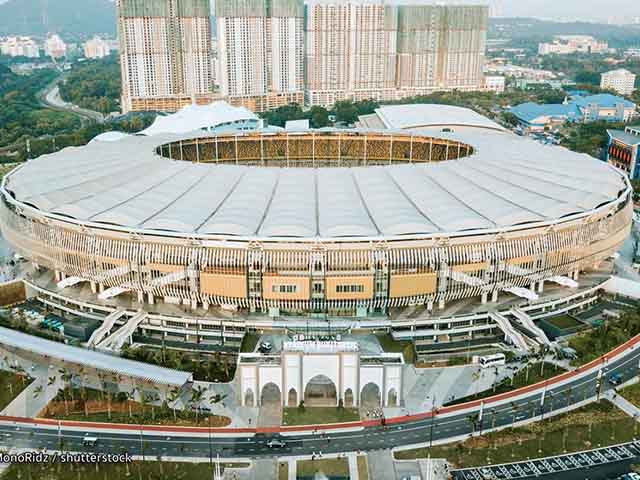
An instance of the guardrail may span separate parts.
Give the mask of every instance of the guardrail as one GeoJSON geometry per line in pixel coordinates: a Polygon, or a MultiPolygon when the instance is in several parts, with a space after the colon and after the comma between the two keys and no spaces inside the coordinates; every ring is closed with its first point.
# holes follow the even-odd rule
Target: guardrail
{"type": "MultiPolygon", "coordinates": [[[[260,428],[198,427],[110,423],[100,422],[78,421],[0,416],[0,422],[10,422],[42,427],[59,428],[80,428],[84,431],[99,430],[115,430],[134,431],[138,433],[185,433],[206,435],[210,432],[217,434],[270,434],[321,431],[325,432],[349,429],[361,429],[380,425],[380,420],[370,420],[316,425],[318,424],[260,428]]],[[[386,418],[385,425],[409,423],[427,419],[433,416],[440,417],[480,407],[486,408],[487,406],[537,391],[541,393],[547,388],[564,382],[593,371],[619,356],[640,345],[640,334],[598,358],[570,372],[566,372],[549,379],[511,391],[485,398],[464,403],[440,408],[435,411],[430,411],[417,414],[386,418]]]]}

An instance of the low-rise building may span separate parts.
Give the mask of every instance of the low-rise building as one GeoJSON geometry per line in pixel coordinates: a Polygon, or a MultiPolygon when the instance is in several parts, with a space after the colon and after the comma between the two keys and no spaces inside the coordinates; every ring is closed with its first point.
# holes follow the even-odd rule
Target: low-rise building
{"type": "Polygon", "coordinates": [[[577,96],[561,104],[538,104],[529,102],[512,107],[509,111],[519,119],[523,127],[530,131],[539,131],[567,122],[582,122],[586,123],[594,121],[628,122],[636,115],[636,104],[621,97],[609,94],[596,94],[598,95],[577,96]]]}
{"type": "Polygon", "coordinates": [[[636,75],[625,69],[617,69],[602,74],[600,88],[612,90],[622,95],[631,95],[635,89],[636,75]]]}
{"type": "Polygon", "coordinates": [[[504,76],[485,75],[484,80],[484,84],[485,90],[491,91],[497,93],[503,93],[505,90],[505,84],[506,80],[504,76]]]}
{"type": "Polygon", "coordinates": [[[607,152],[607,162],[612,165],[626,172],[631,179],[635,179],[640,178],[640,125],[632,127],[627,127],[624,131],[620,130],[608,130],[609,140],[607,152]]]}
{"type": "Polygon", "coordinates": [[[561,55],[576,53],[609,53],[608,43],[605,41],[597,41],[594,37],[585,35],[564,35],[562,36],[555,36],[552,42],[540,43],[538,51],[540,55],[556,54],[561,55]]]}
{"type": "Polygon", "coordinates": [[[13,36],[0,40],[0,54],[7,55],[13,57],[23,56],[30,58],[38,58],[40,54],[38,45],[36,43],[31,37],[21,36],[13,36]]]}
{"type": "Polygon", "coordinates": [[[93,59],[104,58],[110,54],[111,50],[109,43],[98,36],[96,36],[84,43],[84,54],[85,58],[89,59],[93,59]]]}

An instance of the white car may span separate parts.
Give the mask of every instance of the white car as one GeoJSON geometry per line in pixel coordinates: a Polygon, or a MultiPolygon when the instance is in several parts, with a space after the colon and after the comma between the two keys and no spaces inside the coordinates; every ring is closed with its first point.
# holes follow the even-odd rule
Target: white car
{"type": "Polygon", "coordinates": [[[274,439],[267,442],[267,446],[270,448],[284,448],[286,445],[286,443],[282,441],[277,439],[274,439]]]}

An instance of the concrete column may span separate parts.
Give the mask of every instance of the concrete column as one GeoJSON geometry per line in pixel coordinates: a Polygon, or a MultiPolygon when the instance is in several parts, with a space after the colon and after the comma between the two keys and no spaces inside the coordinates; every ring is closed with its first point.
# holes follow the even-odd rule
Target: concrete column
{"type": "Polygon", "coordinates": [[[98,284],[98,289],[99,293],[102,293],[104,290],[104,285],[101,283],[98,284]]]}
{"type": "Polygon", "coordinates": [[[57,270],[55,270],[54,274],[56,283],[61,281],[61,275],[59,271],[57,270]]]}
{"type": "Polygon", "coordinates": [[[137,291],[137,301],[140,303],[144,303],[144,292],[140,291],[137,291]]]}
{"type": "Polygon", "coordinates": [[[438,300],[438,307],[441,311],[442,310],[445,308],[445,302],[442,298],[438,300]]]}
{"type": "Polygon", "coordinates": [[[481,298],[481,302],[482,304],[486,304],[488,299],[488,292],[483,292],[481,298]]]}
{"type": "Polygon", "coordinates": [[[544,284],[544,280],[541,280],[538,285],[538,292],[541,293],[543,292],[544,284]]]}
{"type": "Polygon", "coordinates": [[[196,310],[197,308],[197,301],[195,300],[191,300],[191,308],[192,310],[196,310]]]}
{"type": "Polygon", "coordinates": [[[494,304],[495,303],[498,301],[498,290],[494,290],[492,293],[492,297],[491,300],[494,304]]]}
{"type": "Polygon", "coordinates": [[[535,292],[536,290],[536,283],[534,280],[530,286],[530,290],[531,292],[535,292]]]}
{"type": "Polygon", "coordinates": [[[92,281],[90,282],[91,288],[92,293],[97,293],[97,283],[94,281],[92,281]]]}
{"type": "Polygon", "coordinates": [[[434,307],[433,301],[428,301],[427,304],[427,309],[430,313],[431,312],[433,311],[433,307],[434,307]]]}

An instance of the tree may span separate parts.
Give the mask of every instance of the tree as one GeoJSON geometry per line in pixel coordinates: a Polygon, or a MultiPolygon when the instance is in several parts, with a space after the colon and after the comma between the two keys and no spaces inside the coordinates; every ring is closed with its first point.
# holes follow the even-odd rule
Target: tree
{"type": "Polygon", "coordinates": [[[200,409],[200,403],[202,402],[206,389],[201,386],[195,386],[191,391],[191,402],[192,408],[195,407],[196,421],[196,425],[198,422],[198,416],[200,409]]]}
{"type": "Polygon", "coordinates": [[[176,387],[172,387],[169,391],[167,398],[168,401],[171,405],[171,407],[173,411],[174,417],[174,421],[177,421],[176,407],[176,403],[177,401],[180,397],[180,389],[176,387]]]}
{"type": "Polygon", "coordinates": [[[336,116],[336,120],[348,124],[352,124],[356,122],[358,118],[358,111],[355,105],[351,101],[346,100],[337,102],[334,106],[334,111],[336,116]]]}
{"type": "Polygon", "coordinates": [[[318,106],[312,106],[309,112],[310,127],[315,128],[320,128],[325,127],[329,125],[329,113],[324,107],[318,106]]]}

